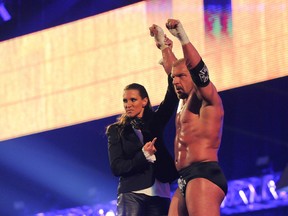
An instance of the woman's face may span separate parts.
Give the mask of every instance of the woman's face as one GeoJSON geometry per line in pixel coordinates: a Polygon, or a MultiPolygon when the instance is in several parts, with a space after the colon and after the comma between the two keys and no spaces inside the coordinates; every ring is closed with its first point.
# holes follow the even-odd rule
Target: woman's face
{"type": "Polygon", "coordinates": [[[147,97],[142,99],[140,95],[138,90],[132,89],[128,89],[130,90],[125,90],[123,96],[123,103],[126,114],[129,117],[137,117],[141,118],[143,115],[144,109],[148,101],[147,97]]]}

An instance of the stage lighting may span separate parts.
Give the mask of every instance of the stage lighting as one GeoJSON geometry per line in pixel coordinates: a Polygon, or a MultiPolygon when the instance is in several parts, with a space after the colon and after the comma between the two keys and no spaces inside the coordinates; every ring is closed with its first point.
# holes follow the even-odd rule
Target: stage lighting
{"type": "Polygon", "coordinates": [[[268,187],[270,192],[272,195],[274,199],[278,199],[278,195],[276,191],[276,187],[275,182],[274,180],[270,180],[267,184],[268,187]]]}
{"type": "Polygon", "coordinates": [[[7,10],[4,4],[3,0],[0,0],[0,16],[4,22],[9,21],[11,18],[11,16],[7,10]]]}
{"type": "Polygon", "coordinates": [[[234,180],[229,182],[228,185],[228,193],[221,205],[223,207],[233,207],[241,205],[247,205],[253,203],[257,201],[257,196],[255,187],[257,187],[260,183],[257,178],[257,182],[254,178],[248,179],[234,180]]]}
{"type": "Polygon", "coordinates": [[[246,195],[244,191],[243,190],[239,190],[239,192],[238,192],[243,202],[243,203],[247,205],[249,203],[246,195]]]}
{"type": "Polygon", "coordinates": [[[115,216],[115,214],[113,210],[109,210],[105,215],[106,216],[115,216]]]}

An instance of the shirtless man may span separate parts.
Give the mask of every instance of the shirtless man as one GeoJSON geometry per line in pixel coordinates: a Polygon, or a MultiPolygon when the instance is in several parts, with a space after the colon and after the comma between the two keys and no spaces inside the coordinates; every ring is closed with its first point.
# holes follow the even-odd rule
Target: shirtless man
{"type": "MultiPolygon", "coordinates": [[[[179,20],[172,19],[168,19],[166,26],[172,35],[179,39],[184,55],[184,59],[180,59],[174,62],[171,75],[173,79],[173,84],[180,101],[176,117],[176,135],[174,144],[175,158],[175,164],[180,176],[178,180],[178,187],[174,194],[170,205],[169,216],[220,216],[220,206],[227,192],[227,184],[226,179],[221,169],[218,164],[218,156],[217,156],[221,141],[224,112],[221,99],[215,87],[209,78],[208,70],[200,55],[189,40],[179,20]]],[[[155,28],[162,28],[154,25],[155,28]]]]}

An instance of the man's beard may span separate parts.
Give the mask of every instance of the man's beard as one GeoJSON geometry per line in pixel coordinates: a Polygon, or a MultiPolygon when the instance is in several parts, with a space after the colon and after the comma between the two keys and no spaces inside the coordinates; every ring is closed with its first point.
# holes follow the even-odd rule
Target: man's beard
{"type": "Polygon", "coordinates": [[[188,94],[181,92],[183,93],[177,94],[178,99],[184,99],[188,98],[188,94]]]}

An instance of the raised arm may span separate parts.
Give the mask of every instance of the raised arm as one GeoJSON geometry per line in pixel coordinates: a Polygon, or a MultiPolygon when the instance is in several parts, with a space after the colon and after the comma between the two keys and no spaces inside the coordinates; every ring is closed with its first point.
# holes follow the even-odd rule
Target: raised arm
{"type": "Polygon", "coordinates": [[[173,42],[165,35],[161,27],[158,26],[154,24],[149,28],[150,32],[150,35],[154,38],[157,48],[161,50],[162,54],[162,58],[160,62],[159,62],[163,67],[168,76],[169,74],[170,76],[173,64],[177,59],[172,50],[173,46],[173,42]]]}
{"type": "Polygon", "coordinates": [[[172,51],[173,43],[164,33],[161,27],[158,26],[154,24],[149,28],[150,32],[150,35],[154,38],[157,48],[161,50],[162,55],[162,59],[160,64],[162,65],[165,71],[168,76],[168,87],[165,96],[163,100],[158,107],[156,111],[156,120],[164,126],[165,126],[175,111],[178,104],[179,100],[174,90],[174,87],[172,81],[172,77],[170,76],[172,69],[173,64],[177,59],[172,51]]]}
{"type": "Polygon", "coordinates": [[[166,26],[170,33],[177,38],[181,43],[184,56],[186,65],[190,73],[194,83],[197,91],[197,95],[210,104],[214,104],[219,102],[219,97],[216,89],[212,82],[210,82],[208,69],[202,59],[200,55],[196,49],[190,41],[180,21],[175,19],[168,19],[166,26]]]}

